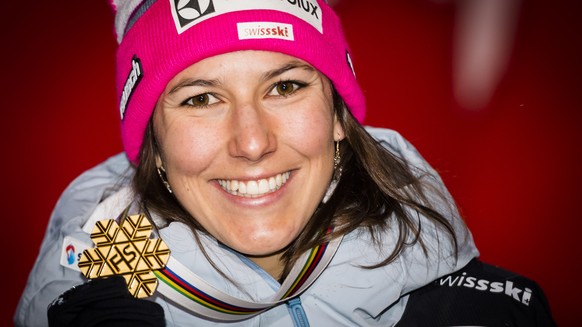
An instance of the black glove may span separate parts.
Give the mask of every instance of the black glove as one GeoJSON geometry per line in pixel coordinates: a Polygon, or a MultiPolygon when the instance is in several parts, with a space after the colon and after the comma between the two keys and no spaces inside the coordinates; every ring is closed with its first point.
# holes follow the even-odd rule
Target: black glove
{"type": "Polygon", "coordinates": [[[164,312],[160,305],[151,301],[135,298],[129,293],[124,278],[120,276],[91,280],[81,285],[73,287],[62,294],[48,306],[48,315],[49,327],[71,327],[75,326],[94,327],[130,327],[134,326],[147,327],[156,327],[165,326],[164,312]]]}

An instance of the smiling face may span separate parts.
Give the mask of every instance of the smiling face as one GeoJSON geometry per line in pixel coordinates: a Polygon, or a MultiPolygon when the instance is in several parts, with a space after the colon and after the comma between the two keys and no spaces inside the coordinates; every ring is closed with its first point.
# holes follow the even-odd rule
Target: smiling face
{"type": "Polygon", "coordinates": [[[344,133],[334,115],[331,86],[327,79],[309,64],[296,58],[278,53],[259,51],[240,51],[208,58],[187,68],[172,79],[159,99],[153,118],[154,129],[160,152],[157,162],[158,166],[163,165],[174,194],[183,207],[216,239],[237,251],[249,256],[269,256],[279,252],[292,242],[306,225],[327,190],[333,171],[334,141],[343,139],[344,133]]]}

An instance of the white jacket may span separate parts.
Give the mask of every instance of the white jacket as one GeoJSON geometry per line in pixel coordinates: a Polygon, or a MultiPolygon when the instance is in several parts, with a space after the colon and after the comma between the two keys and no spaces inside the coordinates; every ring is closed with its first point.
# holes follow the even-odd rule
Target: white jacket
{"type": "MultiPolygon", "coordinates": [[[[391,264],[375,269],[362,268],[382,261],[390,253],[397,238],[397,231],[387,230],[381,239],[382,247],[376,247],[365,230],[357,230],[345,236],[329,265],[308,289],[303,292],[298,299],[274,307],[250,319],[224,324],[237,326],[391,326],[399,320],[406,305],[408,293],[442,276],[458,270],[479,254],[470,235],[449,197],[449,203],[436,203],[440,212],[450,219],[457,233],[459,250],[457,260],[452,255],[453,249],[446,236],[424,217],[418,216],[422,226],[422,236],[429,248],[427,257],[418,244],[408,248],[391,264]]],[[[132,199],[128,186],[133,171],[124,154],[119,154],[84,173],[72,182],[60,198],[51,217],[41,248],[14,317],[16,326],[47,326],[47,306],[64,291],[87,280],[79,272],[66,266],[65,241],[92,245],[86,226],[90,220],[115,218],[132,199]]],[[[189,229],[181,223],[172,223],[160,229],[159,235],[170,248],[172,257],[220,291],[241,299],[258,301],[273,295],[280,285],[257,265],[218,244],[214,239],[202,235],[203,244],[219,268],[237,282],[238,287],[226,280],[212,268],[201,252],[189,229]]],[[[448,196],[446,189],[438,175],[408,142],[393,130],[367,127],[367,130],[389,150],[429,175],[424,178],[448,196]]],[[[164,308],[167,326],[215,326],[217,322],[211,322],[191,313],[158,293],[151,298],[164,308]]]]}

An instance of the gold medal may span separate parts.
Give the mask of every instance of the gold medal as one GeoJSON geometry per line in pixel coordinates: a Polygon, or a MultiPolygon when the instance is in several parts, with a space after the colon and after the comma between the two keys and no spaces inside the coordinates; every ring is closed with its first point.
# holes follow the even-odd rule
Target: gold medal
{"type": "Polygon", "coordinates": [[[152,296],[158,285],[158,280],[152,271],[164,268],[170,257],[170,251],[166,244],[160,239],[150,239],[152,225],[144,214],[125,216],[120,227],[114,219],[98,221],[90,234],[96,247],[83,252],[78,265],[85,277],[90,279],[118,275],[122,275],[125,279],[130,293],[137,298],[152,296]]]}

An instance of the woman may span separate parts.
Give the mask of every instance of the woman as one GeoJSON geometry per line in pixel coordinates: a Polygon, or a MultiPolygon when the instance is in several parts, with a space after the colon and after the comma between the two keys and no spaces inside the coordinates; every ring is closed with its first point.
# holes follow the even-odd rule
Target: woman
{"type": "MultiPolygon", "coordinates": [[[[113,158],[79,177],[65,192],[55,210],[39,256],[15,316],[16,325],[47,325],[46,308],[55,297],[48,315],[52,325],[128,321],[158,321],[171,326],[202,326],[219,322],[244,326],[394,325],[406,309],[408,293],[459,269],[479,254],[439,176],[405,140],[393,131],[361,127],[365,111],[364,97],[354,77],[350,53],[338,19],[325,2],[312,0],[161,1],[114,1],[118,42],[117,84],[125,154],[113,158]],[[170,259],[152,272],[160,282],[147,300],[121,296],[113,291],[126,289],[113,283],[120,279],[102,277],[57,296],[86,280],[76,269],[77,261],[70,251],[91,247],[90,232],[97,221],[120,216],[119,224],[133,214],[141,214],[156,227],[152,239],[162,239],[171,253],[170,259]]],[[[123,257],[123,248],[111,265],[133,260],[123,257]]],[[[90,252],[81,255],[81,270],[90,252]]],[[[89,277],[94,277],[91,269],[82,271],[89,277]]],[[[134,278],[127,279],[131,290],[134,278]]]]}

